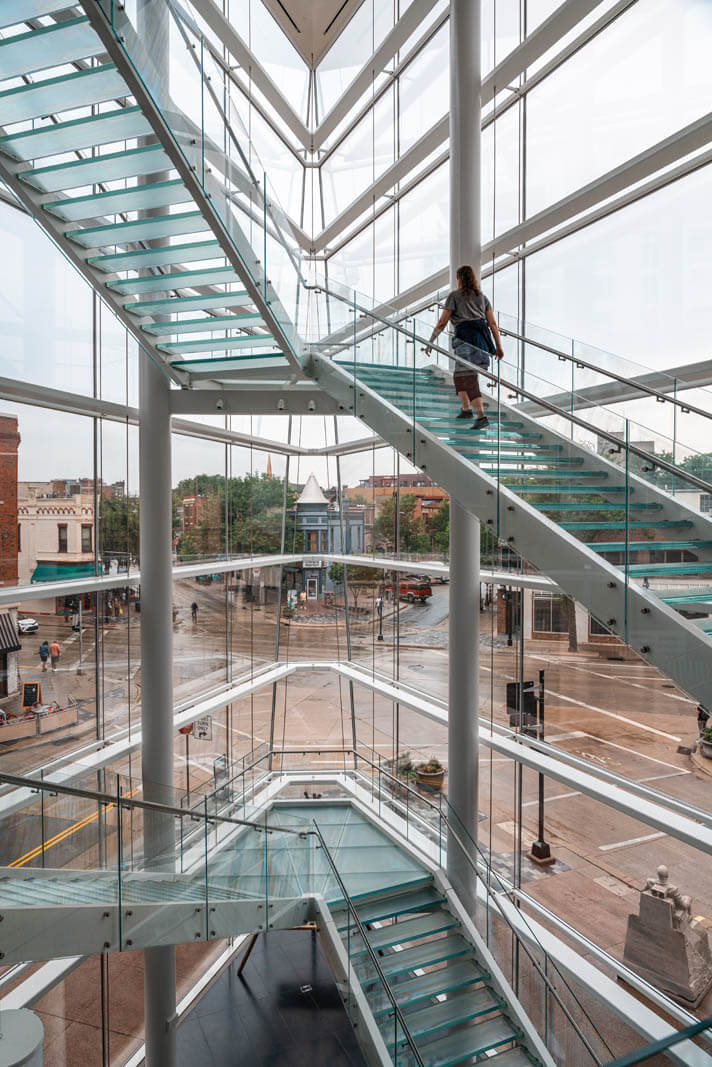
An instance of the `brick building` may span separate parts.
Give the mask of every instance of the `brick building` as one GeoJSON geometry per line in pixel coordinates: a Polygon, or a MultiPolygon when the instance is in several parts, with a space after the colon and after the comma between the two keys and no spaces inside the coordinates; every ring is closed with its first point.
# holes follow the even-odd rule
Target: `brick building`
{"type": "Polygon", "coordinates": [[[448,500],[448,494],[422,473],[417,472],[412,474],[402,474],[398,477],[391,475],[373,475],[361,481],[358,486],[344,489],[344,497],[351,502],[365,502],[366,549],[372,548],[373,528],[385,500],[392,498],[396,490],[400,490],[401,497],[408,495],[415,497],[416,502],[414,518],[423,518],[426,522],[437,513],[443,501],[448,500]]]}

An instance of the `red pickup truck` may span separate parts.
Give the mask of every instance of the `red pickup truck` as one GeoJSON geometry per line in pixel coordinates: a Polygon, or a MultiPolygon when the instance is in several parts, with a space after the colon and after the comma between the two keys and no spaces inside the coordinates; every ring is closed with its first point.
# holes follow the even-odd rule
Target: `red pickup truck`
{"type": "MultiPolygon", "coordinates": [[[[399,581],[399,594],[400,598],[412,603],[419,599],[422,604],[426,602],[427,598],[432,597],[432,590],[429,578],[418,578],[408,577],[399,581]]],[[[385,587],[386,592],[390,594],[391,590],[391,585],[389,582],[385,587]]]]}

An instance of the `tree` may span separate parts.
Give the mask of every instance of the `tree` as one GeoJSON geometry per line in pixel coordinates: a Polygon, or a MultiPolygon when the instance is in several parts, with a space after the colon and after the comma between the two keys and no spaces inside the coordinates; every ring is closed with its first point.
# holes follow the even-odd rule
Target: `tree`
{"type": "Polygon", "coordinates": [[[400,498],[400,505],[398,515],[398,536],[399,545],[396,546],[395,520],[396,516],[396,497],[391,497],[384,500],[374,527],[375,540],[388,549],[395,550],[397,546],[402,553],[427,551],[430,546],[430,538],[426,531],[424,520],[420,517],[416,517],[417,497],[412,494],[402,494],[400,498]]]}
{"type": "Polygon", "coordinates": [[[365,566],[353,566],[335,563],[330,566],[328,573],[330,580],[336,585],[343,586],[345,581],[352,596],[354,607],[357,607],[359,595],[366,589],[372,588],[379,583],[382,577],[381,569],[365,566]]]}
{"type": "Polygon", "coordinates": [[[563,612],[566,618],[567,622],[569,646],[569,652],[578,652],[578,645],[576,627],[576,609],[575,602],[570,596],[562,595],[561,598],[563,612]]]}
{"type": "MultiPolygon", "coordinates": [[[[269,478],[264,474],[250,474],[226,480],[222,475],[201,474],[180,481],[173,491],[174,519],[173,525],[174,535],[178,536],[178,550],[181,555],[214,555],[229,552],[279,552],[281,545],[281,527],[284,496],[284,480],[278,477],[269,478]],[[204,498],[201,521],[189,529],[181,531],[178,509],[185,498],[192,496],[204,498]],[[227,497],[227,537],[226,532],[226,493],[227,497]]],[[[293,522],[288,515],[286,545],[291,548],[293,533],[293,522]]],[[[294,490],[287,490],[287,508],[292,508],[295,498],[294,490]]]]}
{"type": "Polygon", "coordinates": [[[442,554],[447,555],[449,548],[449,537],[450,509],[449,500],[445,499],[441,504],[437,511],[430,520],[427,528],[433,544],[442,554]]]}
{"type": "Polygon", "coordinates": [[[98,544],[99,557],[104,560],[116,558],[122,561],[139,558],[139,502],[137,497],[126,496],[115,499],[99,499],[98,544]]]}

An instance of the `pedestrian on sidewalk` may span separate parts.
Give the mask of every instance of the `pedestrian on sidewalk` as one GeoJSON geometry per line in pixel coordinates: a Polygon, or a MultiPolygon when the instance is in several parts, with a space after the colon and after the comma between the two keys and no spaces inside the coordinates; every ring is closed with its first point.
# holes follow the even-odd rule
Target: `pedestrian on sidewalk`
{"type": "Polygon", "coordinates": [[[46,672],[47,668],[47,661],[50,655],[50,649],[47,640],[44,640],[39,647],[39,654],[42,666],[42,671],[46,672]]]}
{"type": "MultiPolygon", "coordinates": [[[[473,404],[476,418],[471,428],[476,430],[485,429],[489,424],[483,405],[476,367],[488,369],[491,354],[502,360],[504,354],[494,313],[490,302],[481,290],[471,265],[462,265],[456,272],[458,288],[450,293],[445,302],[444,309],[431,335],[430,346],[451,320],[454,327],[455,333],[452,343],[453,354],[473,366],[472,372],[461,363],[457,364],[454,373],[454,386],[461,403],[461,411],[456,418],[471,419],[473,404]]],[[[429,345],[425,350],[428,355],[431,350],[429,345]]]]}
{"type": "Polygon", "coordinates": [[[191,613],[193,624],[197,623],[198,613],[198,604],[194,601],[191,606],[191,613]]]}
{"type": "Polygon", "coordinates": [[[60,645],[55,638],[49,646],[49,651],[51,662],[52,671],[56,673],[57,666],[60,656],[60,645]]]}

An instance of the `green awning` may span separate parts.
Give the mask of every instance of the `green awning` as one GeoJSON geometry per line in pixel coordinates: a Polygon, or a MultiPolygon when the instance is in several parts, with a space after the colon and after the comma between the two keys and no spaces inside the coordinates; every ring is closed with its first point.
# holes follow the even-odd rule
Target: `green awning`
{"type": "Polygon", "coordinates": [[[96,576],[93,563],[75,564],[40,564],[36,566],[31,578],[32,583],[40,582],[61,581],[96,576]]]}

